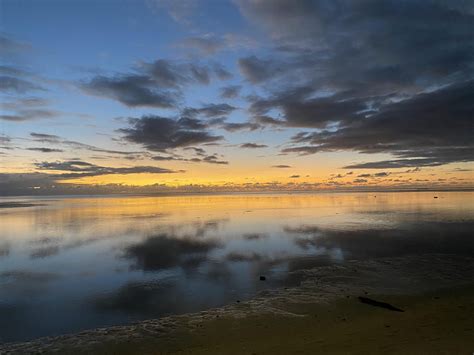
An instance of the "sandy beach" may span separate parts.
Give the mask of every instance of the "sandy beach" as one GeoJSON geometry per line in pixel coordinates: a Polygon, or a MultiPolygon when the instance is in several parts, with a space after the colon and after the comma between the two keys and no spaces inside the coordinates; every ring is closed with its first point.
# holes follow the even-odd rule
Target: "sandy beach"
{"type": "Polygon", "coordinates": [[[65,336],[45,338],[34,341],[0,346],[0,353],[57,353],[162,354],[286,354],[294,353],[357,354],[470,354],[474,348],[474,258],[438,254],[412,257],[385,258],[363,261],[350,261],[342,265],[327,266],[297,272],[292,276],[301,278],[300,286],[266,291],[249,301],[243,302],[237,300],[234,304],[193,314],[165,317],[159,320],[144,321],[133,325],[98,329],[65,336]],[[399,312],[361,302],[360,297],[389,304],[403,311],[399,312]]]}

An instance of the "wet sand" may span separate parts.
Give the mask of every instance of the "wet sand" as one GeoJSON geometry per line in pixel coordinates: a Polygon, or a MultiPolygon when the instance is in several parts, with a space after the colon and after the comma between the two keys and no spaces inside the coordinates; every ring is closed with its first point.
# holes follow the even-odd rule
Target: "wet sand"
{"type": "Polygon", "coordinates": [[[471,354],[474,350],[474,258],[448,255],[427,255],[360,261],[352,261],[342,264],[301,271],[292,276],[303,279],[299,287],[268,291],[254,299],[203,312],[142,322],[129,326],[107,328],[88,331],[73,335],[42,339],[26,343],[0,345],[0,353],[21,353],[35,351],[69,353],[156,354],[310,354],[314,353],[345,354],[471,354]],[[388,303],[404,311],[398,312],[360,302],[360,296],[388,303]]]}

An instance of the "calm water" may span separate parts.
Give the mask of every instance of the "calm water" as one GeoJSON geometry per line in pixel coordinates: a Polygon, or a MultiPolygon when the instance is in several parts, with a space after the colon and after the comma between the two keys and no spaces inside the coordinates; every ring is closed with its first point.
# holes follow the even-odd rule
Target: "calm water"
{"type": "Polygon", "coordinates": [[[15,341],[103,326],[122,324],[163,315],[196,311],[248,298],[264,288],[296,284],[298,280],[291,271],[343,262],[349,259],[438,252],[474,255],[474,193],[458,192],[382,193],[197,196],[173,197],[107,197],[32,199],[25,198],[0,200],[0,341],[15,341]],[[267,281],[259,281],[259,275],[266,275],[267,281]],[[21,207],[12,203],[31,203],[21,207]]]}

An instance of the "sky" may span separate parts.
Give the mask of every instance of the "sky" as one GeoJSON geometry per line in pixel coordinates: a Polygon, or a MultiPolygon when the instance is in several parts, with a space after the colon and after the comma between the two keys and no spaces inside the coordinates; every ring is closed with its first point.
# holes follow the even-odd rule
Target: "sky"
{"type": "Polygon", "coordinates": [[[0,195],[198,191],[441,189],[473,188],[474,38],[474,2],[462,0],[359,0],[228,0],[55,0],[0,0],[0,195]]]}

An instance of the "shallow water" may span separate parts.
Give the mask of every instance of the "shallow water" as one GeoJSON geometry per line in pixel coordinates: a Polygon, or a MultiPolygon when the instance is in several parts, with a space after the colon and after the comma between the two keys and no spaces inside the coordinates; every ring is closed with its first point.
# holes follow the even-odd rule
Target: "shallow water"
{"type": "Polygon", "coordinates": [[[200,310],[250,298],[264,288],[298,284],[293,271],[357,259],[430,253],[445,253],[474,256],[474,192],[408,192],[399,193],[275,194],[157,197],[22,198],[1,200],[0,219],[0,341],[17,341],[78,331],[84,329],[128,323],[139,320],[200,310]]]}

